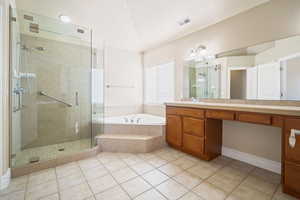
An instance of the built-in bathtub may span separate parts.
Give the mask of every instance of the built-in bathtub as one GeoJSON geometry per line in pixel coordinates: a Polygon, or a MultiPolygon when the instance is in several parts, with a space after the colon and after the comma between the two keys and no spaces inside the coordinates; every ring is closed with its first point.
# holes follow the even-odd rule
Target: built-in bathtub
{"type": "Polygon", "coordinates": [[[110,117],[102,119],[94,119],[92,123],[99,123],[104,122],[104,129],[103,134],[97,137],[97,141],[103,151],[116,152],[120,152],[143,153],[152,151],[165,146],[165,118],[157,116],[146,114],[133,114],[135,115],[118,116],[114,117],[110,117]]]}

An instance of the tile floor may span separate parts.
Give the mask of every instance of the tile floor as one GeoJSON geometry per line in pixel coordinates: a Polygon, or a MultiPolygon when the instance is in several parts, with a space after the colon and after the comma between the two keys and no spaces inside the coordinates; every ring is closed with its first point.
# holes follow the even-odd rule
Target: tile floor
{"type": "Polygon", "coordinates": [[[46,170],[33,173],[27,176],[20,177],[13,179],[11,185],[5,190],[0,192],[0,199],[4,200],[119,200],[221,200],[225,199],[232,200],[291,200],[296,199],[281,193],[280,176],[271,172],[231,159],[222,156],[210,162],[203,161],[167,147],[152,153],[143,154],[113,153],[103,152],[92,158],[46,170]]]}

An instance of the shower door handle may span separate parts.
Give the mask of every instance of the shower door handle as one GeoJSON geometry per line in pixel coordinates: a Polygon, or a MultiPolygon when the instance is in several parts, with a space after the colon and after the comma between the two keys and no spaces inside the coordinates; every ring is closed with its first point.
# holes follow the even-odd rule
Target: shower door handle
{"type": "Polygon", "coordinates": [[[18,96],[18,102],[17,107],[13,109],[13,112],[17,112],[21,110],[23,106],[22,103],[22,95],[24,91],[24,88],[15,88],[13,92],[18,96]]]}
{"type": "Polygon", "coordinates": [[[75,94],[75,105],[78,106],[79,106],[79,93],[77,91],[75,94]]]}
{"type": "Polygon", "coordinates": [[[20,105],[22,105],[21,98],[21,93],[16,93],[18,97],[18,102],[17,106],[14,110],[14,112],[17,112],[21,110],[22,106],[20,105]]]}

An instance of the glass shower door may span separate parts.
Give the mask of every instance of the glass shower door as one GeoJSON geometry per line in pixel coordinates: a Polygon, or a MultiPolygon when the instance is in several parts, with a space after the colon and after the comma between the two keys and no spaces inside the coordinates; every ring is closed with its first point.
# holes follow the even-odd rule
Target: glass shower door
{"type": "Polygon", "coordinates": [[[189,72],[189,77],[188,75],[189,83],[189,88],[190,92],[189,97],[192,98],[219,98],[220,96],[220,71],[219,66],[214,65],[206,63],[191,61],[188,66],[189,72]]]}
{"type": "Polygon", "coordinates": [[[14,36],[17,39],[11,42],[15,44],[12,62],[12,110],[13,114],[12,125],[12,161],[13,167],[19,167],[27,164],[54,159],[59,157],[81,152],[92,147],[92,90],[91,86],[92,60],[91,31],[86,28],[70,24],[64,24],[57,20],[22,11],[17,11],[15,16],[15,20],[12,24],[14,36]]]}
{"type": "Polygon", "coordinates": [[[208,88],[207,86],[208,94],[207,98],[220,98],[220,74],[221,76],[220,66],[216,65],[212,65],[207,67],[208,79],[208,88]]]}

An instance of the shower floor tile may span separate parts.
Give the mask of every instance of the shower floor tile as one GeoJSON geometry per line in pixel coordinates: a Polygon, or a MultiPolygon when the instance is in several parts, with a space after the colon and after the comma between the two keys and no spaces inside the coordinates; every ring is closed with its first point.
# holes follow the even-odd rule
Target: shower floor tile
{"type": "Polygon", "coordinates": [[[80,140],[72,141],[59,144],[50,145],[25,149],[17,153],[16,154],[14,158],[12,160],[13,167],[19,167],[24,166],[30,163],[30,159],[36,158],[40,161],[45,161],[55,159],[58,157],[63,156],[71,155],[79,152],[83,152],[81,151],[90,148],[90,139],[82,139],[80,140]],[[63,151],[59,151],[59,149],[63,149],[61,148],[65,149],[63,151]]]}

